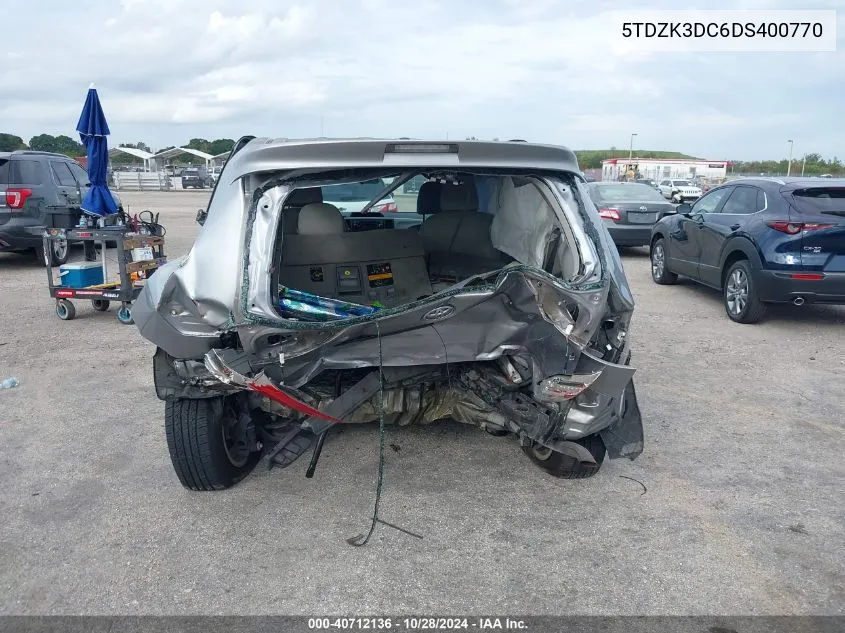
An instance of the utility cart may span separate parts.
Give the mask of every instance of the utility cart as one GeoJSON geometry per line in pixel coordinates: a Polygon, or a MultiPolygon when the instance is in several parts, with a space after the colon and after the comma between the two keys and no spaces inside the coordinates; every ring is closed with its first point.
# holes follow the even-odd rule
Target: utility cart
{"type": "Polygon", "coordinates": [[[108,310],[112,301],[119,301],[121,305],[117,313],[118,320],[124,324],[133,324],[131,304],[141,292],[144,282],[160,266],[166,262],[164,251],[164,237],[133,232],[127,225],[99,228],[46,228],[43,233],[44,253],[50,253],[50,240],[67,240],[67,244],[78,243],[93,243],[85,251],[94,250],[96,242],[102,245],[100,260],[64,264],[58,267],[58,272],[46,262],[50,296],[56,300],[56,315],[63,320],[71,320],[76,316],[76,310],[72,299],[90,300],[94,309],[103,312],[108,310]],[[108,243],[116,243],[117,280],[110,280],[107,263],[108,243]]]}

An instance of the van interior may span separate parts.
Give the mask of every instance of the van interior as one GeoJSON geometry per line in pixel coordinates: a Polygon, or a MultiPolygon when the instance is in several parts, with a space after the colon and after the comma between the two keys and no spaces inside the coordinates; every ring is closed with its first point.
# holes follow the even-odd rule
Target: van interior
{"type": "Polygon", "coordinates": [[[369,205],[378,209],[378,203],[391,193],[388,182],[401,191],[404,182],[425,177],[415,197],[397,195],[399,210],[388,214],[364,207],[363,211],[349,212],[325,201],[325,187],[294,188],[283,201],[277,240],[276,286],[280,295],[274,300],[282,317],[301,320],[333,320],[364,315],[418,301],[465,281],[465,285],[493,283],[503,268],[518,264],[536,267],[567,281],[579,273],[581,261],[559,202],[547,180],[530,175],[441,172],[429,174],[402,174],[403,178],[384,179],[385,187],[372,187],[372,178],[365,180],[373,196],[369,205]]]}

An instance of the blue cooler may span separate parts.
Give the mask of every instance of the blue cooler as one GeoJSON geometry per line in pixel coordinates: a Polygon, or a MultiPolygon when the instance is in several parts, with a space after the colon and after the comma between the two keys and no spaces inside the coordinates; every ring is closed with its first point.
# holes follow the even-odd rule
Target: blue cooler
{"type": "Polygon", "coordinates": [[[59,266],[60,285],[69,288],[83,288],[104,283],[102,266],[102,262],[80,262],[67,264],[59,266]]]}

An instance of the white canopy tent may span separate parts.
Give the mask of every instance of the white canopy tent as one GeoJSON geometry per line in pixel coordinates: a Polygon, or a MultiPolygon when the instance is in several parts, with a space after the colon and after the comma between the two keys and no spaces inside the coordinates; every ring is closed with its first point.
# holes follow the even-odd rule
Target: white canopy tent
{"type": "Polygon", "coordinates": [[[155,156],[151,153],[139,149],[127,147],[121,147],[113,147],[109,149],[109,156],[113,156],[118,153],[128,154],[143,161],[144,171],[150,171],[150,160],[155,156]]]}
{"type": "Polygon", "coordinates": [[[197,157],[204,161],[206,168],[210,168],[214,157],[210,154],[196,149],[184,147],[177,147],[159,152],[152,157],[155,162],[157,170],[162,170],[170,159],[174,158],[183,154],[189,154],[197,157]]]}
{"type": "Polygon", "coordinates": [[[213,156],[213,161],[216,166],[222,166],[226,161],[231,153],[231,151],[227,151],[213,156]]]}

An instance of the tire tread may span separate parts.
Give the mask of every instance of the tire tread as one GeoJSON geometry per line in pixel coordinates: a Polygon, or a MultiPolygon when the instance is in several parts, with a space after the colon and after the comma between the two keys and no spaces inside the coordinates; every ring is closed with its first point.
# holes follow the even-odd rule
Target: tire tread
{"type": "Polygon", "coordinates": [[[257,461],[257,453],[243,469],[235,469],[227,462],[222,462],[219,454],[215,454],[213,442],[222,442],[222,438],[212,437],[212,433],[217,434],[218,425],[216,422],[221,415],[220,407],[221,403],[212,399],[176,399],[165,401],[165,424],[166,438],[173,467],[181,484],[186,488],[197,491],[221,490],[230,487],[239,481],[251,471],[257,461]]]}

